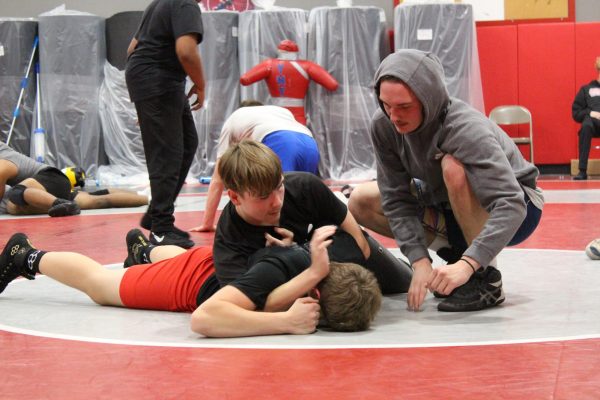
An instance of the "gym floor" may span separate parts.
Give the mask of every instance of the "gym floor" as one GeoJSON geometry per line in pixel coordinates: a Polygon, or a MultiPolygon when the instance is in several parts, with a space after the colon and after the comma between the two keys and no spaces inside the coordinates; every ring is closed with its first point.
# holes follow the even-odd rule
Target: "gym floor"
{"type": "MultiPolygon", "coordinates": [[[[40,275],[34,281],[16,280],[0,295],[0,399],[172,399],[195,398],[259,399],[304,398],[343,399],[597,399],[600,388],[600,289],[600,261],[588,260],[583,251],[588,242],[600,236],[600,180],[572,181],[569,177],[546,176],[539,182],[547,198],[540,227],[524,244],[504,250],[498,258],[506,295],[505,303],[496,308],[473,313],[441,313],[436,310],[437,301],[429,294],[421,313],[406,311],[406,295],[385,297],[381,311],[370,331],[350,334],[322,331],[302,336],[287,335],[236,339],[208,339],[193,334],[189,328],[189,314],[119,309],[94,305],[86,296],[40,275]]],[[[25,232],[39,249],[82,252],[111,268],[119,268],[126,255],[125,233],[137,225],[145,208],[84,211],[78,216],[60,218],[0,216],[0,246],[16,231],[25,232]]],[[[200,222],[206,198],[206,185],[187,185],[177,201],[176,222],[181,229],[191,228],[200,222]]],[[[213,233],[192,233],[192,237],[199,246],[212,245],[213,233]]],[[[395,249],[394,241],[378,237],[388,248],[395,249]]],[[[337,182],[331,189],[339,190],[337,182]]]]}

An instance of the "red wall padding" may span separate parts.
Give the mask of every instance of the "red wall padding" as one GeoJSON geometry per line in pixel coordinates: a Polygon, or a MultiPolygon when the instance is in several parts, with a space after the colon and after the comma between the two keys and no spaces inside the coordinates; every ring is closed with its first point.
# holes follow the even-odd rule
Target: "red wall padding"
{"type": "MultiPolygon", "coordinates": [[[[600,23],[542,23],[477,26],[478,42],[485,106],[487,114],[495,106],[505,104],[520,104],[526,107],[532,112],[534,127],[535,164],[569,164],[571,159],[577,158],[577,132],[580,126],[571,119],[571,105],[579,86],[597,77],[594,67],[595,56],[600,56],[600,23]]],[[[591,158],[600,158],[600,150],[592,149],[591,158]]],[[[522,145],[523,154],[527,154],[528,149],[522,145]]],[[[515,132],[506,129],[512,137],[515,132]]]]}
{"type": "Polygon", "coordinates": [[[576,156],[577,143],[572,134],[573,122],[571,115],[571,108],[575,83],[575,50],[574,46],[575,30],[573,23],[539,23],[541,24],[518,25],[518,42],[519,102],[531,111],[533,118],[535,156],[539,164],[560,164],[567,163],[576,156]]]}
{"type": "MultiPolygon", "coordinates": [[[[518,68],[517,25],[505,25],[503,26],[489,26],[477,27],[479,57],[486,115],[496,106],[519,104],[518,87],[518,68]]],[[[512,126],[501,126],[511,137],[528,135],[528,127],[512,126]]],[[[524,145],[520,145],[521,152],[528,159],[529,148],[524,145]]]]}
{"type": "Polygon", "coordinates": [[[487,116],[495,106],[503,105],[518,104],[518,74],[517,25],[507,25],[505,26],[489,26],[477,27],[477,38],[485,107],[487,116]]]}

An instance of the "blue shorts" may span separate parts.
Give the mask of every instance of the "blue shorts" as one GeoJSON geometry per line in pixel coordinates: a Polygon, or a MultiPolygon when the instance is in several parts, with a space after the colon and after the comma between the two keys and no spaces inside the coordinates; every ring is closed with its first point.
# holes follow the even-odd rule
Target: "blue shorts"
{"type": "MultiPolygon", "coordinates": [[[[534,232],[538,225],[543,212],[532,203],[528,195],[524,192],[524,197],[527,209],[527,213],[525,218],[515,234],[508,244],[508,246],[514,246],[524,241],[534,232]]],[[[451,245],[459,249],[466,249],[468,246],[460,228],[451,209],[446,208],[443,212],[446,224],[448,240],[451,245]]]]}
{"type": "Polygon", "coordinates": [[[269,147],[277,154],[281,161],[283,172],[300,171],[317,174],[318,170],[319,156],[318,148],[315,139],[303,133],[286,130],[280,130],[268,134],[261,142],[269,147]]]}
{"type": "MultiPolygon", "coordinates": [[[[420,205],[422,212],[426,208],[433,210],[434,215],[443,215],[445,223],[444,226],[446,235],[451,246],[461,251],[467,250],[468,246],[466,240],[449,204],[445,203],[432,206],[427,203],[427,195],[426,184],[422,181],[418,179],[413,179],[414,186],[411,188],[420,205]]],[[[542,215],[542,211],[533,204],[528,195],[524,191],[524,199],[526,204],[527,214],[521,225],[513,237],[508,244],[508,246],[514,246],[524,241],[534,232],[538,225],[542,215]]],[[[434,233],[437,229],[437,221],[434,226],[429,227],[434,233]]],[[[424,214],[420,220],[424,221],[424,214]]]]}

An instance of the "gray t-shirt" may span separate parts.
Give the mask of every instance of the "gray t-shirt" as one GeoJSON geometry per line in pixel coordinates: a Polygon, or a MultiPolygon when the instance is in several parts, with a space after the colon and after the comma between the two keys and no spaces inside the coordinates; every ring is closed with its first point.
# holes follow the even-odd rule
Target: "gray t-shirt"
{"type": "Polygon", "coordinates": [[[49,167],[47,165],[40,163],[14,150],[4,143],[0,141],[0,160],[6,160],[11,162],[17,166],[18,170],[17,176],[8,180],[6,184],[13,186],[26,179],[35,175],[40,171],[49,167]]]}
{"type": "MultiPolygon", "coordinates": [[[[0,160],[6,160],[11,162],[17,166],[18,172],[16,176],[7,180],[6,185],[13,186],[26,179],[34,176],[43,169],[48,168],[48,166],[38,162],[14,150],[4,143],[0,141],[0,160]]],[[[6,214],[6,194],[8,190],[7,186],[3,197],[0,201],[0,214],[6,214]]]]}

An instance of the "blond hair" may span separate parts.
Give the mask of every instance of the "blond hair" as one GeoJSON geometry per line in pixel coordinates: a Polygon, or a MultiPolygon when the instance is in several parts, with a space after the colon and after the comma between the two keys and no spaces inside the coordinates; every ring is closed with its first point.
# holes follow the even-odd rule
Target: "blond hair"
{"type": "Polygon", "coordinates": [[[381,291],[374,274],[361,266],[353,263],[343,263],[331,262],[329,275],[319,284],[321,304],[323,315],[332,329],[338,331],[360,331],[368,329],[380,308],[382,299],[381,291]]]}
{"type": "Polygon", "coordinates": [[[218,167],[218,171],[226,188],[240,194],[249,193],[255,196],[260,197],[268,196],[280,185],[282,177],[282,170],[281,163],[277,155],[268,147],[260,143],[250,140],[244,140],[229,147],[220,159],[218,167]]]}

